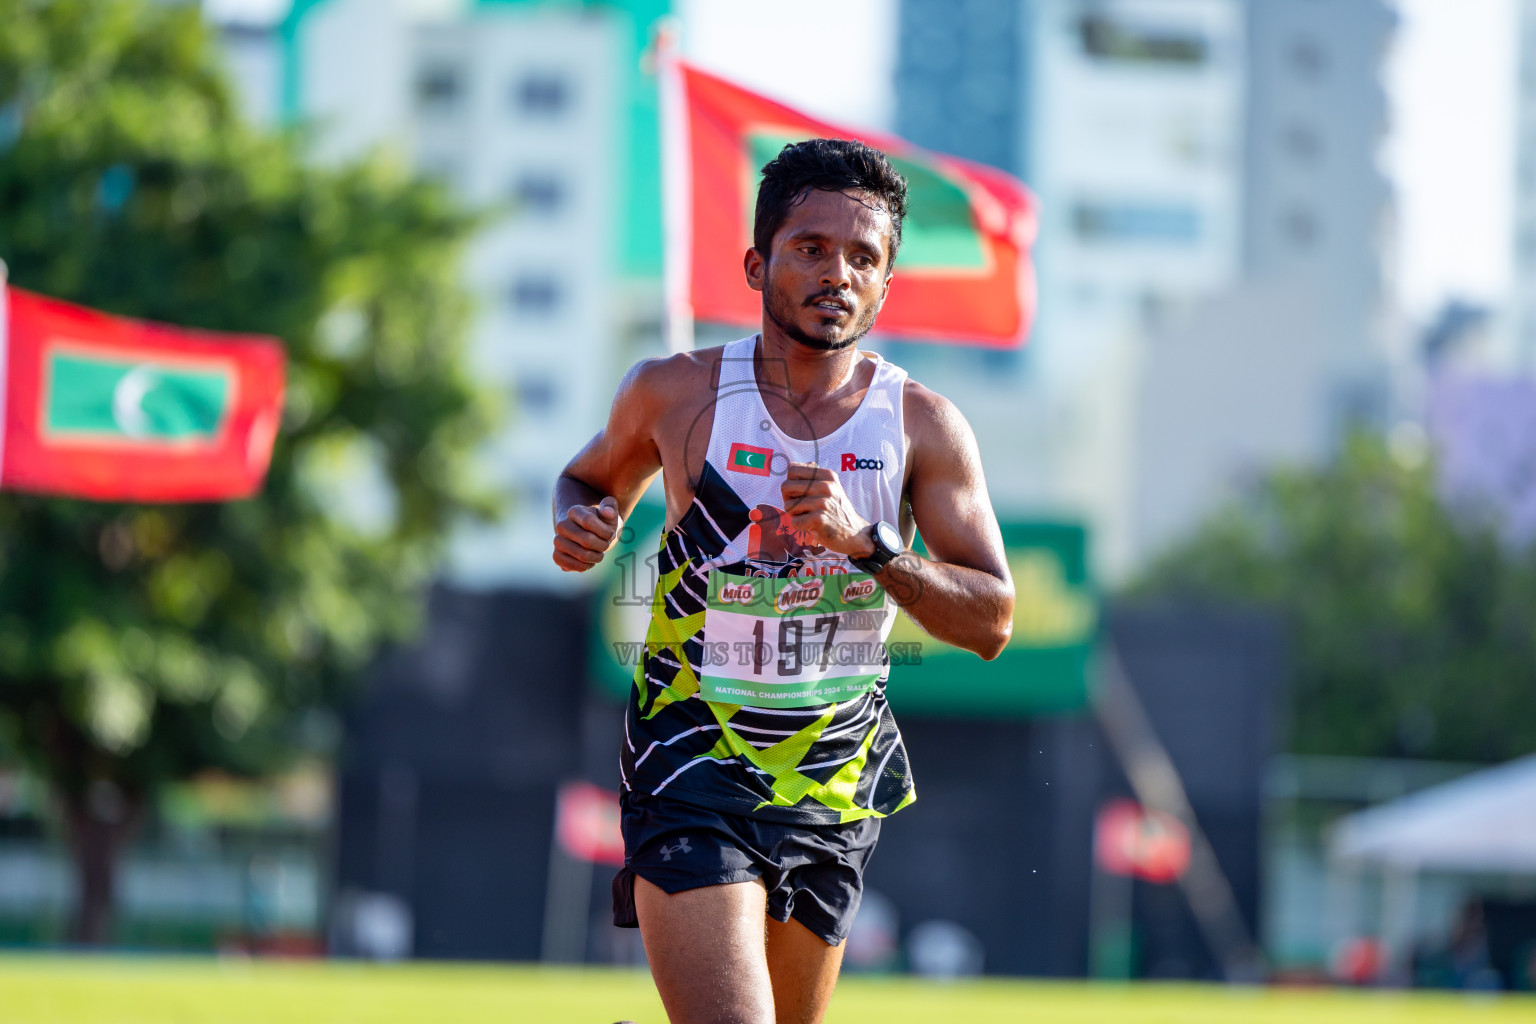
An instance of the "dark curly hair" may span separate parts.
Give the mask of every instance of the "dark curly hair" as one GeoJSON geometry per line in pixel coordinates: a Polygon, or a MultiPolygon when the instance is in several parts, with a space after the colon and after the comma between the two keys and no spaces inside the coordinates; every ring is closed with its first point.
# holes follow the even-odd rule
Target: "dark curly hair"
{"type": "Polygon", "coordinates": [[[753,245],[765,259],[769,257],[773,238],[792,210],[812,190],[867,194],[889,214],[892,223],[888,268],[893,265],[901,242],[902,226],[906,213],[908,183],[882,152],[855,140],[818,138],[786,145],[763,169],[756,201],[753,245]]]}

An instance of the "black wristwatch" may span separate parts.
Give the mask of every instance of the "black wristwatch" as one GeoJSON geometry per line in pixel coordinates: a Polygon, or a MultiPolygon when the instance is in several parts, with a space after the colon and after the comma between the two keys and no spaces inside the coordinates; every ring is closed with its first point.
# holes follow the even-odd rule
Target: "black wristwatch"
{"type": "Polygon", "coordinates": [[[868,532],[875,550],[868,558],[855,558],[851,557],[847,560],[859,571],[875,575],[894,559],[906,550],[899,531],[888,522],[881,521],[874,524],[868,532]]]}

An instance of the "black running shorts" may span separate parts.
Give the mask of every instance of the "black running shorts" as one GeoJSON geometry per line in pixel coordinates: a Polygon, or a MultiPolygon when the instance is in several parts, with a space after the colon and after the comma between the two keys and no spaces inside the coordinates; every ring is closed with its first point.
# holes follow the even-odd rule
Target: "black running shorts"
{"type": "Polygon", "coordinates": [[[767,913],[784,923],[791,917],[832,946],[846,939],[861,901],[864,869],[879,837],[880,818],[871,817],[843,825],[792,825],[725,813],[668,798],[627,793],[622,796],[622,831],[627,861],[613,881],[614,923],[621,927],[638,927],[634,899],[634,877],[640,876],[669,894],[712,885],[761,880],[767,891],[767,913]]]}

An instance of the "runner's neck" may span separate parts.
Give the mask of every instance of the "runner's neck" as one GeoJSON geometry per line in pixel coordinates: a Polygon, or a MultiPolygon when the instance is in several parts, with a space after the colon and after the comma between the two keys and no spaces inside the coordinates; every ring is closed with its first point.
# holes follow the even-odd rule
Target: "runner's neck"
{"type": "Polygon", "coordinates": [[[771,340],[764,334],[758,334],[754,350],[754,372],[759,387],[783,393],[793,402],[836,400],[848,391],[862,389],[856,378],[864,356],[855,345],[843,350],[832,352],[816,351],[791,339],[771,340]]]}

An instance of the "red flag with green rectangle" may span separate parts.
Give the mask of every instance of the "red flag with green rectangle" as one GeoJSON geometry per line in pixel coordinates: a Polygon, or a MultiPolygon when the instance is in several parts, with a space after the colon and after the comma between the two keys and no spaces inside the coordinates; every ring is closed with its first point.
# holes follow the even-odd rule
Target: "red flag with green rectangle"
{"type": "Polygon", "coordinates": [[[817,137],[858,139],[885,152],[909,183],[908,213],[892,286],[875,329],[881,333],[939,341],[960,340],[991,347],[1016,347],[1024,341],[1034,311],[1035,285],[1029,250],[1036,232],[1035,202],[1025,185],[995,168],[920,149],[896,137],[837,128],[678,61],[673,65],[678,94],[668,115],[682,123],[669,144],[687,151],[673,155],[668,164],[690,177],[687,199],[670,204],[669,245],[685,245],[685,253],[673,255],[677,276],[688,285],[685,300],[698,320],[753,325],[761,321],[761,296],[747,287],[742,268],[743,253],[752,245],[753,213],[760,170],[786,143],[817,137]]]}
{"type": "Polygon", "coordinates": [[[0,313],[0,337],[4,342],[4,432],[0,442],[0,488],[90,499],[149,502],[222,500],[246,497],[259,490],[268,465],[282,407],[285,353],[277,339],[188,329],[114,316],[10,287],[0,292],[8,308],[0,313]]]}
{"type": "Polygon", "coordinates": [[[772,449],[758,447],[736,442],[731,445],[727,460],[727,469],[733,471],[759,476],[770,476],[772,458],[774,453],[772,449]]]}

